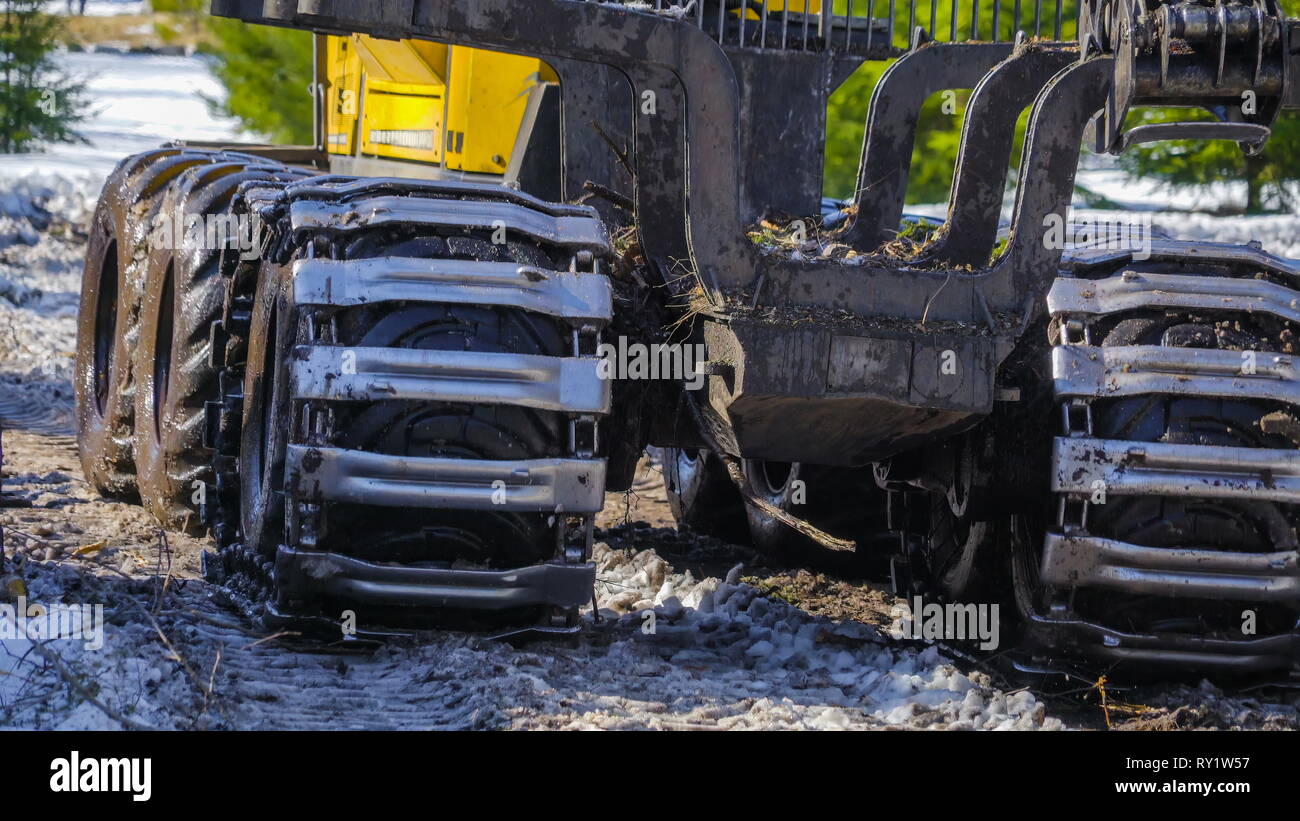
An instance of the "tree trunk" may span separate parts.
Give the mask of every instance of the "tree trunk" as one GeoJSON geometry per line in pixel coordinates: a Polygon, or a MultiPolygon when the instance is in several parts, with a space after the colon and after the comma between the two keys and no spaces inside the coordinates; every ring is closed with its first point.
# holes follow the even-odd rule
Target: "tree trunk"
{"type": "Polygon", "coordinates": [[[1247,188],[1247,198],[1245,210],[1247,214],[1259,213],[1262,209],[1262,200],[1261,196],[1262,190],[1261,172],[1263,163],[1256,157],[1246,157],[1245,165],[1247,188]]]}

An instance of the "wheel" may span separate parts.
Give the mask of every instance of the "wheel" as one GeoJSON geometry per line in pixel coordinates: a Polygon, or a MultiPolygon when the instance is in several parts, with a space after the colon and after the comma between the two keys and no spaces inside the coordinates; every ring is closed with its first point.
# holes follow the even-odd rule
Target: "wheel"
{"type": "MultiPolygon", "coordinates": [[[[1265,553],[1297,550],[1296,506],[1246,498],[1213,499],[1181,496],[1125,495],[1108,498],[1105,504],[1089,505],[1088,529],[1097,535],[1127,543],[1162,548],[1207,546],[1239,553],[1265,553]]],[[[1094,403],[1093,422],[1095,435],[1108,439],[1176,444],[1293,450],[1297,443],[1283,435],[1267,432],[1262,418],[1274,409],[1266,403],[1216,397],[1153,395],[1094,403]]],[[[1194,606],[1160,596],[1119,594],[1106,596],[1085,589],[1076,596],[1082,612],[1135,632],[1155,631],[1232,633],[1247,602],[1204,601],[1194,606]]],[[[1136,317],[1119,321],[1103,338],[1102,347],[1141,345],[1246,351],[1268,351],[1266,335],[1241,322],[1228,326],[1177,315],[1136,317]]],[[[1259,609],[1282,630],[1296,623],[1293,609],[1265,606],[1259,609]]]]}
{"type": "Polygon", "coordinates": [[[214,154],[210,163],[188,169],[169,189],[158,215],[165,219],[171,244],[150,249],[143,293],[140,334],[134,357],[135,407],[135,457],[140,499],[165,528],[197,533],[202,531],[200,512],[211,478],[211,457],[205,446],[206,403],[218,395],[217,374],[211,350],[212,327],[223,311],[227,278],[241,254],[252,254],[252,226],[230,212],[231,200],[238,186],[249,181],[274,179],[273,167],[250,167],[247,159],[214,154]]]}
{"type": "MultiPolygon", "coordinates": [[[[1296,294],[1290,268],[1254,247],[1229,248],[1170,242],[1148,261],[1123,261],[1119,267],[1081,266],[1077,276],[1057,278],[1049,294],[1052,392],[1056,430],[1045,471],[1052,493],[1041,522],[1025,520],[1025,531],[1042,528],[1042,545],[1036,556],[1022,549],[1014,561],[1018,607],[1031,610],[1027,635],[1038,656],[1068,655],[1139,676],[1158,670],[1239,675],[1294,669],[1297,607],[1294,597],[1277,591],[1293,577],[1300,506],[1282,477],[1300,439],[1294,416],[1300,398],[1288,382],[1297,328],[1289,308],[1296,294]]],[[[1016,535],[1013,547],[1033,541],[1016,535]]]]}
{"type": "Polygon", "coordinates": [[[662,463],[667,500],[678,527],[688,527],[695,532],[720,539],[725,542],[742,544],[748,541],[748,521],[741,496],[720,460],[715,454],[703,449],[663,448],[662,463]]]}
{"type": "Polygon", "coordinates": [[[779,561],[841,572],[860,573],[869,562],[877,558],[876,543],[885,532],[885,496],[875,485],[869,468],[845,468],[751,459],[742,460],[742,470],[751,491],[777,508],[805,520],[831,535],[853,540],[858,548],[852,552],[832,550],[803,535],[749,503],[745,504],[752,545],[761,553],[779,561]]]}
{"type": "Polygon", "coordinates": [[[1000,574],[1001,565],[996,536],[997,523],[989,518],[972,503],[972,489],[989,481],[976,462],[972,435],[961,437],[952,444],[953,465],[950,482],[944,494],[927,494],[930,502],[925,539],[925,555],[928,576],[934,588],[946,602],[989,602],[1000,593],[998,587],[1005,577],[1000,574]]]}
{"type": "MultiPolygon", "coordinates": [[[[604,501],[604,462],[597,454],[596,420],[610,408],[610,384],[599,379],[595,333],[609,321],[610,288],[592,252],[577,252],[568,241],[509,229],[505,241],[492,242],[498,231],[462,227],[452,199],[478,198],[477,207],[520,218],[516,204],[597,222],[590,209],[543,205],[500,186],[330,179],[289,184],[246,207],[278,226],[252,288],[236,273],[223,316],[247,315],[247,328],[223,350],[246,352],[242,359],[225,357],[224,374],[240,373],[243,390],[222,386],[214,478],[228,490],[237,475],[237,504],[214,508],[225,580],[237,591],[264,602],[269,622],[304,625],[339,624],[346,609],[369,627],[456,622],[473,610],[473,623],[543,621],[549,629],[569,629],[578,605],[590,600],[594,566],[587,563],[590,523],[604,501]],[[314,232],[285,231],[279,206],[299,201],[318,223],[314,232]],[[400,211],[402,222],[356,219],[355,214],[383,215],[400,211]],[[237,432],[238,448],[225,444],[237,432]]],[[[479,212],[465,210],[471,225],[479,212]]]]}
{"type": "Polygon", "coordinates": [[[134,450],[134,386],[132,355],[139,341],[139,312],[146,260],[153,221],[168,183],[184,170],[206,160],[203,153],[168,148],[139,154],[123,160],[105,182],[91,223],[82,282],[74,383],[76,398],[76,434],[84,476],[98,492],[112,497],[133,498],[137,490],[134,450]]]}

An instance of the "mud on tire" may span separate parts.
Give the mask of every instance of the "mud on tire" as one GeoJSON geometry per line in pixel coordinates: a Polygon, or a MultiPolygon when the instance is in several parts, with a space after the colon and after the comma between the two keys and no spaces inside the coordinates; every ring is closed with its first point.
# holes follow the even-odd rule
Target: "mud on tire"
{"type": "Polygon", "coordinates": [[[1084,654],[1134,671],[1168,667],[1212,667],[1234,674],[1294,667],[1299,607],[1293,593],[1300,507],[1291,488],[1289,463],[1300,440],[1291,359],[1295,355],[1297,271],[1292,264],[1254,248],[1168,242],[1149,261],[1079,267],[1077,275],[1056,280],[1050,294],[1053,390],[1062,427],[1053,442],[1050,472],[1055,502],[1036,574],[1026,561],[1017,576],[1018,600],[1033,607],[1031,638],[1041,651],[1076,645],[1084,654]],[[1026,583],[1039,575],[1041,587],[1026,583]]]}
{"type": "MultiPolygon", "coordinates": [[[[577,269],[579,255],[557,240],[542,241],[521,230],[490,240],[496,231],[464,227],[456,207],[423,203],[446,192],[512,206],[524,197],[496,187],[411,183],[413,196],[372,205],[368,197],[391,197],[389,182],[330,178],[288,187],[248,206],[272,221],[284,242],[263,261],[253,292],[241,297],[238,282],[227,299],[250,300],[244,363],[226,362],[232,373],[242,372],[242,393],[226,384],[224,406],[239,407],[239,422],[215,424],[221,441],[237,431],[239,447],[218,447],[217,462],[233,457],[234,465],[216,474],[238,476],[238,505],[225,505],[216,517],[236,520],[220,523],[223,575],[251,599],[267,599],[271,621],[324,627],[344,609],[354,611],[362,624],[390,627],[425,624],[439,606],[438,623],[463,620],[454,603],[432,604],[414,591],[351,599],[310,571],[311,562],[347,563],[341,574],[375,572],[357,568],[420,568],[429,572],[504,571],[558,563],[589,575],[585,549],[566,539],[585,529],[603,497],[604,465],[596,456],[596,421],[609,407],[609,386],[596,388],[595,333],[609,320],[610,287],[601,273],[577,269]],[[552,469],[582,485],[573,505],[533,502],[552,469]],[[525,484],[510,491],[487,505],[484,476],[511,471],[525,484]],[[337,223],[315,215],[333,209],[367,217],[401,210],[408,219],[371,225],[362,216],[337,223]],[[413,492],[405,477],[435,488],[404,504],[391,494],[413,492]],[[311,212],[312,229],[294,229],[289,222],[311,212]]],[[[475,623],[533,622],[542,611],[513,597],[498,604],[475,600],[475,623]]],[[[591,221],[587,210],[555,205],[561,213],[591,221]]],[[[527,208],[552,208],[526,199],[527,208]]],[[[570,589],[564,609],[576,605],[570,589]]]]}
{"type": "Polygon", "coordinates": [[[223,310],[227,276],[241,254],[253,253],[251,229],[241,229],[231,210],[232,198],[240,183],[291,176],[288,170],[234,154],[214,154],[209,163],[187,170],[169,189],[158,213],[166,228],[158,234],[171,240],[165,247],[150,248],[140,314],[140,333],[134,359],[135,449],[139,491],[143,502],[165,527],[193,532],[201,530],[200,513],[210,478],[211,458],[204,446],[205,403],[217,396],[217,376],[210,343],[211,327],[223,310]]]}
{"type": "Polygon", "coordinates": [[[76,433],[84,474],[93,487],[105,495],[132,498],[137,490],[134,451],[134,400],[133,353],[139,341],[139,313],[151,225],[169,185],[186,169],[210,161],[211,152],[174,148],[161,148],[124,159],[105,182],[91,224],[82,283],[74,383],[76,398],[76,433]]]}

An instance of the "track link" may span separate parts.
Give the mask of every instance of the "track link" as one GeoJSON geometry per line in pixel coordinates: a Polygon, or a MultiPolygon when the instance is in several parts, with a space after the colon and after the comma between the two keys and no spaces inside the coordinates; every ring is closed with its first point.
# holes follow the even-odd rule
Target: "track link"
{"type": "Polygon", "coordinates": [[[1296,532],[1300,517],[1300,425],[1295,424],[1300,387],[1294,368],[1296,330],[1300,323],[1300,272],[1294,264],[1253,248],[1161,241],[1147,260],[1114,262],[1101,253],[1078,255],[1073,276],[1058,279],[1047,298],[1054,326],[1052,375],[1063,428],[1051,447],[1052,490],[1058,501],[1056,521],[1046,534],[1029,636],[1031,646],[1042,655],[1078,654],[1097,661],[1161,668],[1188,667],[1225,673],[1296,672],[1299,646],[1300,582],[1296,532]]]}
{"type": "Polygon", "coordinates": [[[367,630],[412,629],[465,612],[496,625],[536,619],[539,630],[571,630],[578,606],[590,599],[594,570],[589,557],[593,517],[603,504],[605,469],[597,428],[610,406],[610,385],[596,370],[599,334],[611,319],[611,290],[602,270],[612,250],[602,224],[591,209],[547,203],[499,186],[325,177],[282,185],[249,184],[241,192],[242,207],[262,222],[266,243],[261,266],[242,265],[230,278],[225,311],[212,332],[221,352],[221,397],[208,405],[208,429],[216,460],[209,516],[221,549],[209,567],[276,626],[336,630],[351,609],[367,630]]]}

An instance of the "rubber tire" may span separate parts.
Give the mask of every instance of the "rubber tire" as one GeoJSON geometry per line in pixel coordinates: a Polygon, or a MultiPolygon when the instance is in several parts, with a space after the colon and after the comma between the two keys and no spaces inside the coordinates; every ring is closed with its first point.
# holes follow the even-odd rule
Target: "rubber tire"
{"type": "Polygon", "coordinates": [[[748,522],[742,497],[718,457],[707,450],[664,448],[662,452],[662,467],[667,500],[675,521],[679,528],[686,527],[696,533],[713,537],[732,544],[747,544],[749,536],[748,522]]]}
{"type": "Polygon", "coordinates": [[[778,521],[748,502],[744,504],[753,547],[763,555],[781,562],[836,572],[854,574],[861,573],[873,556],[872,543],[884,527],[884,496],[875,486],[869,468],[845,468],[796,463],[766,463],[761,460],[744,459],[742,468],[751,491],[780,509],[806,521],[833,536],[854,540],[859,548],[854,551],[831,550],[778,521]],[[779,489],[766,472],[773,464],[789,465],[779,489]],[[804,482],[804,504],[794,504],[795,480],[804,482]]]}
{"type": "Polygon", "coordinates": [[[240,528],[247,550],[264,561],[273,561],[278,547],[285,540],[285,517],[283,488],[285,455],[289,429],[288,355],[296,341],[292,312],[286,293],[284,280],[275,274],[276,268],[264,265],[252,311],[245,372],[243,409],[238,465],[240,480],[240,528]]]}
{"type": "MultiPolygon", "coordinates": [[[[1156,548],[1204,547],[1244,553],[1263,553],[1296,548],[1293,506],[1268,501],[1134,495],[1117,496],[1089,508],[1088,530],[1099,536],[1156,548]]],[[[1114,399],[1093,405],[1092,417],[1095,437],[1140,442],[1288,449],[1295,445],[1283,436],[1261,432],[1258,423],[1270,405],[1256,401],[1162,395],[1114,399]]],[[[1247,594],[1240,601],[1122,593],[1087,588],[1076,591],[1072,604],[1082,617],[1125,632],[1182,632],[1240,639],[1240,614],[1246,605],[1257,611],[1259,634],[1283,633],[1296,623],[1296,608],[1286,604],[1253,602],[1247,594]]],[[[1103,337],[1102,346],[1163,345],[1169,347],[1220,348],[1215,332],[1203,322],[1156,314],[1122,319],[1103,337]]],[[[1224,334],[1238,336],[1237,343],[1258,344],[1261,338],[1242,323],[1224,334]]]]}
{"type": "Polygon", "coordinates": [[[959,519],[952,514],[946,499],[932,495],[931,529],[928,537],[932,543],[952,540],[952,555],[945,561],[944,568],[934,568],[934,584],[946,602],[964,603],[989,602],[999,558],[995,531],[996,523],[988,521],[969,522],[962,526],[959,519]]]}
{"type": "Polygon", "coordinates": [[[953,479],[946,494],[931,493],[926,539],[929,569],[933,585],[944,601],[958,603],[987,603],[993,601],[1005,579],[997,539],[997,521],[972,519],[971,485],[988,479],[978,480],[975,475],[974,443],[970,437],[959,437],[953,441],[954,461],[953,479]]]}
{"type": "MultiPolygon", "coordinates": [[[[567,436],[567,426],[558,414],[518,407],[436,403],[380,402],[358,408],[340,428],[338,447],[417,457],[445,456],[487,460],[536,459],[563,456],[560,446],[567,436]]],[[[348,554],[371,560],[462,562],[501,569],[529,565],[554,555],[555,545],[549,514],[447,510],[388,510],[360,506],[333,516],[334,525],[348,532],[348,554]]],[[[565,355],[567,339],[554,322],[518,310],[460,305],[410,304],[357,312],[340,324],[340,343],[364,346],[551,355],[565,355]]]]}
{"type": "Polygon", "coordinates": [[[123,159],[104,183],[90,228],[82,280],[74,381],[76,435],[83,472],[88,482],[104,496],[133,500],[137,493],[134,441],[134,400],[133,355],[139,336],[139,312],[151,224],[168,184],[182,170],[205,160],[202,154],[167,147],[123,159]],[[113,292],[102,291],[106,273],[114,276],[113,292]]]}
{"type": "MultiPolygon", "coordinates": [[[[264,269],[253,311],[244,387],[244,403],[239,457],[241,528],[246,548],[266,562],[286,539],[284,464],[294,406],[287,392],[289,353],[295,345],[313,343],[302,335],[299,313],[289,301],[286,284],[264,269]]],[[[426,561],[445,564],[460,560],[496,569],[531,565],[554,554],[555,546],[550,514],[388,508],[327,503],[329,533],[319,547],[367,560],[426,561]],[[485,553],[491,545],[499,549],[492,556],[485,553]]],[[[336,405],[337,431],[332,446],[398,455],[501,459],[535,459],[561,456],[567,432],[558,414],[517,407],[382,401],[354,406],[336,405]]],[[[338,315],[338,345],[508,352],[560,356],[568,354],[570,340],[555,321],[513,309],[419,303],[383,303],[342,310],[338,315]]],[[[434,236],[372,247],[356,242],[357,258],[417,250],[434,257],[449,255],[447,243],[434,236]]],[[[531,256],[525,251],[511,254],[520,262],[531,256]]]]}
{"type": "MultiPolygon", "coordinates": [[[[135,352],[135,453],[139,493],[144,506],[167,528],[199,535],[204,529],[200,519],[201,494],[211,483],[212,467],[210,455],[204,446],[205,403],[218,397],[217,372],[211,365],[210,327],[222,314],[226,286],[220,249],[183,248],[151,248],[141,308],[140,340],[135,352]]],[[[268,178],[266,171],[245,171],[245,162],[218,162],[187,170],[169,191],[159,212],[169,215],[179,245],[187,218],[227,213],[234,189],[241,181],[268,178]]]]}
{"type": "MultiPolygon", "coordinates": [[[[1091,528],[1101,535],[1155,547],[1177,547],[1202,544],[1252,552],[1295,548],[1295,532],[1281,511],[1288,506],[1273,503],[1240,500],[1204,501],[1174,497],[1135,496],[1114,498],[1107,504],[1092,507],[1091,528]]],[[[1285,439],[1260,432],[1258,421],[1265,411],[1250,401],[1160,395],[1117,400],[1094,412],[1094,426],[1098,437],[1145,442],[1274,448],[1284,449],[1295,446],[1285,439]]],[[[1139,318],[1121,321],[1104,338],[1102,346],[1157,345],[1166,337],[1198,324],[1166,319],[1139,318]]],[[[1173,342],[1170,347],[1186,347],[1173,342]]]]}

